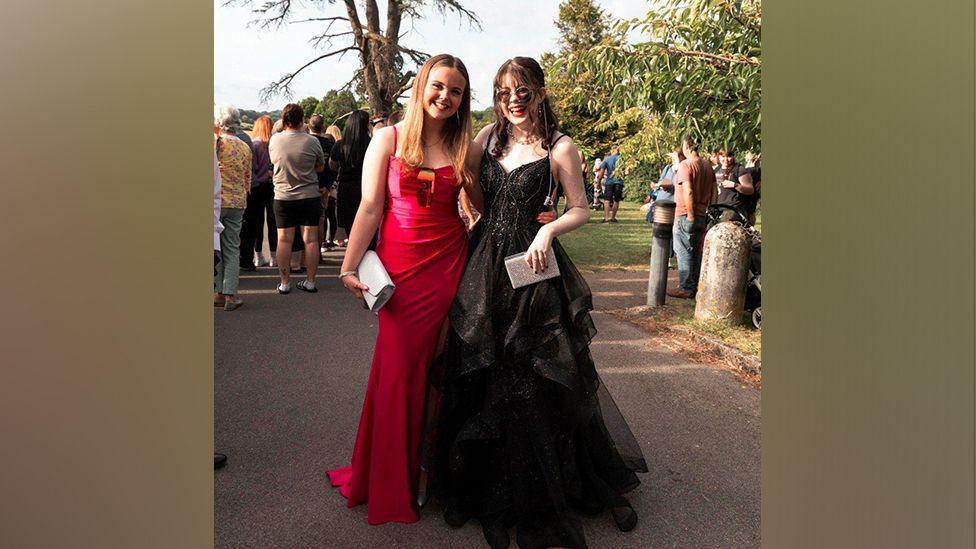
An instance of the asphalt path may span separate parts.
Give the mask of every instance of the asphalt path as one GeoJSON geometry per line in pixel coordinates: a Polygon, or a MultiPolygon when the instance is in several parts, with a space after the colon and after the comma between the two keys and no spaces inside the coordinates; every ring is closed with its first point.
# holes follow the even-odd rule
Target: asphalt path
{"type": "MultiPolygon", "coordinates": [[[[435,505],[422,509],[419,523],[368,526],[365,506],[348,509],[340,493],[329,485],[325,470],[348,464],[360,415],[376,329],[376,317],[364,309],[337,281],[341,252],[330,253],[317,278],[319,293],[311,294],[295,289],[288,296],[276,293],[277,269],[264,268],[242,275],[240,293],[246,304],[232,313],[215,308],[215,446],[230,457],[226,467],[215,472],[215,547],[225,548],[487,548],[476,522],[455,530],[446,525],[435,505]]],[[[741,548],[760,546],[760,395],[757,389],[739,382],[728,370],[694,363],[669,348],[668,343],[601,312],[601,288],[594,279],[595,321],[599,331],[591,349],[601,375],[643,448],[651,472],[641,475],[642,485],[628,495],[641,520],[631,533],[618,532],[608,514],[583,520],[590,548],[741,548]]]]}

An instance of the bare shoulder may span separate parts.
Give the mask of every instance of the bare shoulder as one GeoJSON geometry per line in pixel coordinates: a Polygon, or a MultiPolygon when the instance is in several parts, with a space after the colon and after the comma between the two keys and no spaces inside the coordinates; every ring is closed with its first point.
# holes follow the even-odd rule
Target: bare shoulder
{"type": "Polygon", "coordinates": [[[475,142],[483,148],[485,147],[490,136],[495,127],[495,123],[491,123],[480,130],[474,140],[475,142]]]}
{"type": "Polygon", "coordinates": [[[553,144],[551,154],[554,159],[561,164],[564,162],[572,162],[579,163],[579,153],[574,141],[571,137],[565,134],[558,134],[556,137],[557,141],[553,144]]]}
{"type": "MultiPolygon", "coordinates": [[[[389,156],[394,154],[393,146],[394,148],[395,138],[394,127],[390,126],[387,126],[374,131],[373,135],[370,141],[371,146],[375,143],[383,152],[384,150],[389,156]]],[[[402,128],[397,128],[397,131],[402,131],[402,128]]]]}

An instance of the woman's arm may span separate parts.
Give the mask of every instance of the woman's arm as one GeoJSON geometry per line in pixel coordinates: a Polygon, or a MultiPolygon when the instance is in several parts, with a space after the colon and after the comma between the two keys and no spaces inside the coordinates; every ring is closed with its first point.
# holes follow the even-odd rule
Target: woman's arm
{"type": "Polygon", "coordinates": [[[556,220],[541,227],[526,253],[525,261],[536,272],[547,269],[545,257],[553,239],[558,236],[572,231],[588,222],[590,214],[583,185],[581,164],[578,151],[571,138],[565,138],[558,141],[551,152],[551,162],[554,179],[562,185],[567,202],[568,210],[556,220]]]}
{"type": "MultiPolygon", "coordinates": [[[[362,173],[362,199],[355,218],[340,273],[354,273],[357,269],[359,264],[383,217],[387,180],[387,172],[389,159],[392,154],[393,142],[393,129],[384,127],[375,132],[366,151],[362,173]]],[[[354,274],[341,277],[343,284],[358,298],[362,299],[362,291],[369,288],[354,274]]]]}
{"type": "Polygon", "coordinates": [[[458,199],[461,208],[468,221],[467,229],[471,231],[478,220],[479,214],[474,211],[468,198],[465,189],[461,189],[458,199]]]}
{"type": "Polygon", "coordinates": [[[480,175],[481,163],[490,134],[495,124],[489,124],[478,133],[468,150],[466,161],[466,166],[471,177],[471,181],[464,189],[471,206],[473,206],[479,213],[484,212],[484,201],[483,194],[480,182],[480,175]]]}

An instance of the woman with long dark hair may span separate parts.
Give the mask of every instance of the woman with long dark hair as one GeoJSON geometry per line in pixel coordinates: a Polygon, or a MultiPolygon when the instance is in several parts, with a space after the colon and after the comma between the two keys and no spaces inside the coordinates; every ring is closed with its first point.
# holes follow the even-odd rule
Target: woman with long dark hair
{"type": "MultiPolygon", "coordinates": [[[[337,174],[332,170],[330,164],[330,171],[332,174],[332,182],[329,188],[327,206],[325,212],[325,220],[326,224],[324,236],[324,243],[327,250],[333,249],[335,244],[334,241],[336,232],[338,228],[337,207],[337,185],[335,180],[337,174]]],[[[326,134],[332,138],[334,144],[341,140],[341,131],[337,125],[331,125],[326,129],[326,134]]],[[[329,155],[331,159],[332,152],[330,148],[329,155]]]]}
{"type": "MultiPolygon", "coordinates": [[[[393,126],[376,129],[362,163],[362,196],[354,222],[339,223],[352,230],[340,273],[341,282],[359,299],[368,287],[359,280],[357,269],[377,228],[381,228],[376,251],[395,285],[395,292],[378,313],[378,332],[363,409],[350,465],[327,472],[333,485],[338,486],[349,507],[367,503],[369,524],[418,521],[417,491],[421,481],[421,439],[429,408],[428,374],[444,334],[445,320],[468,256],[466,230],[457,213],[458,196],[463,187],[477,209],[481,204],[481,193],[471,170],[470,86],[467,70],[458,58],[443,54],[427,59],[415,78],[405,120],[393,126]]],[[[349,118],[343,138],[334,148],[339,150],[340,185],[362,156],[359,152],[368,123],[366,112],[358,111],[349,118]]],[[[339,188],[340,216],[348,215],[351,181],[360,182],[357,176],[339,188]]]]}
{"type": "Polygon", "coordinates": [[[334,146],[329,161],[330,168],[337,173],[336,179],[337,187],[337,215],[339,227],[344,228],[347,242],[362,199],[361,181],[365,156],[370,142],[369,114],[363,110],[356,110],[348,117],[340,139],[334,146]]]}
{"type": "Polygon", "coordinates": [[[535,60],[518,56],[501,65],[494,80],[496,122],[480,132],[472,148],[483,153],[479,169],[485,215],[472,231],[468,263],[449,315],[451,330],[443,383],[437,450],[431,479],[438,494],[446,501],[445,521],[458,527],[474,516],[481,522],[486,540],[492,548],[509,547],[509,528],[515,527],[519,548],[587,547],[581,521],[574,511],[594,514],[609,508],[619,529],[626,531],[636,526],[637,517],[623,494],[640,484],[635,473],[648,471],[641,450],[597,373],[588,347],[596,331],[590,316],[592,297],[585,281],[555,238],[587,223],[589,214],[578,150],[571,139],[561,132],[546,94],[543,70],[535,60]],[[560,275],[513,290],[504,261],[516,254],[536,273],[552,268],[546,255],[552,250],[560,275]],[[536,221],[539,210],[550,208],[558,184],[564,189],[568,211],[546,226],[536,221]]]}

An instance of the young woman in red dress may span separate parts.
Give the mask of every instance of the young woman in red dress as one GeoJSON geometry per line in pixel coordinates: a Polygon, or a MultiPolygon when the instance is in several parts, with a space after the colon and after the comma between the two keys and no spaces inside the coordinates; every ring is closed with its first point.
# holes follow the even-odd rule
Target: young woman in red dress
{"type": "Polygon", "coordinates": [[[466,263],[468,235],[456,208],[462,187],[476,209],[481,209],[481,192],[470,163],[480,161],[480,155],[468,153],[471,140],[470,91],[468,72],[459,58],[441,54],[428,59],[416,76],[404,121],[376,131],[367,150],[362,177],[363,193],[340,273],[342,283],[359,299],[367,288],[354,274],[375,232],[380,231],[376,251],[396,286],[395,294],[378,313],[378,332],[362,414],[350,466],[328,471],[331,483],[346,497],[348,507],[367,503],[369,524],[418,521],[417,489],[421,481],[420,446],[428,408],[428,372],[445,334],[445,321],[466,263]]]}

